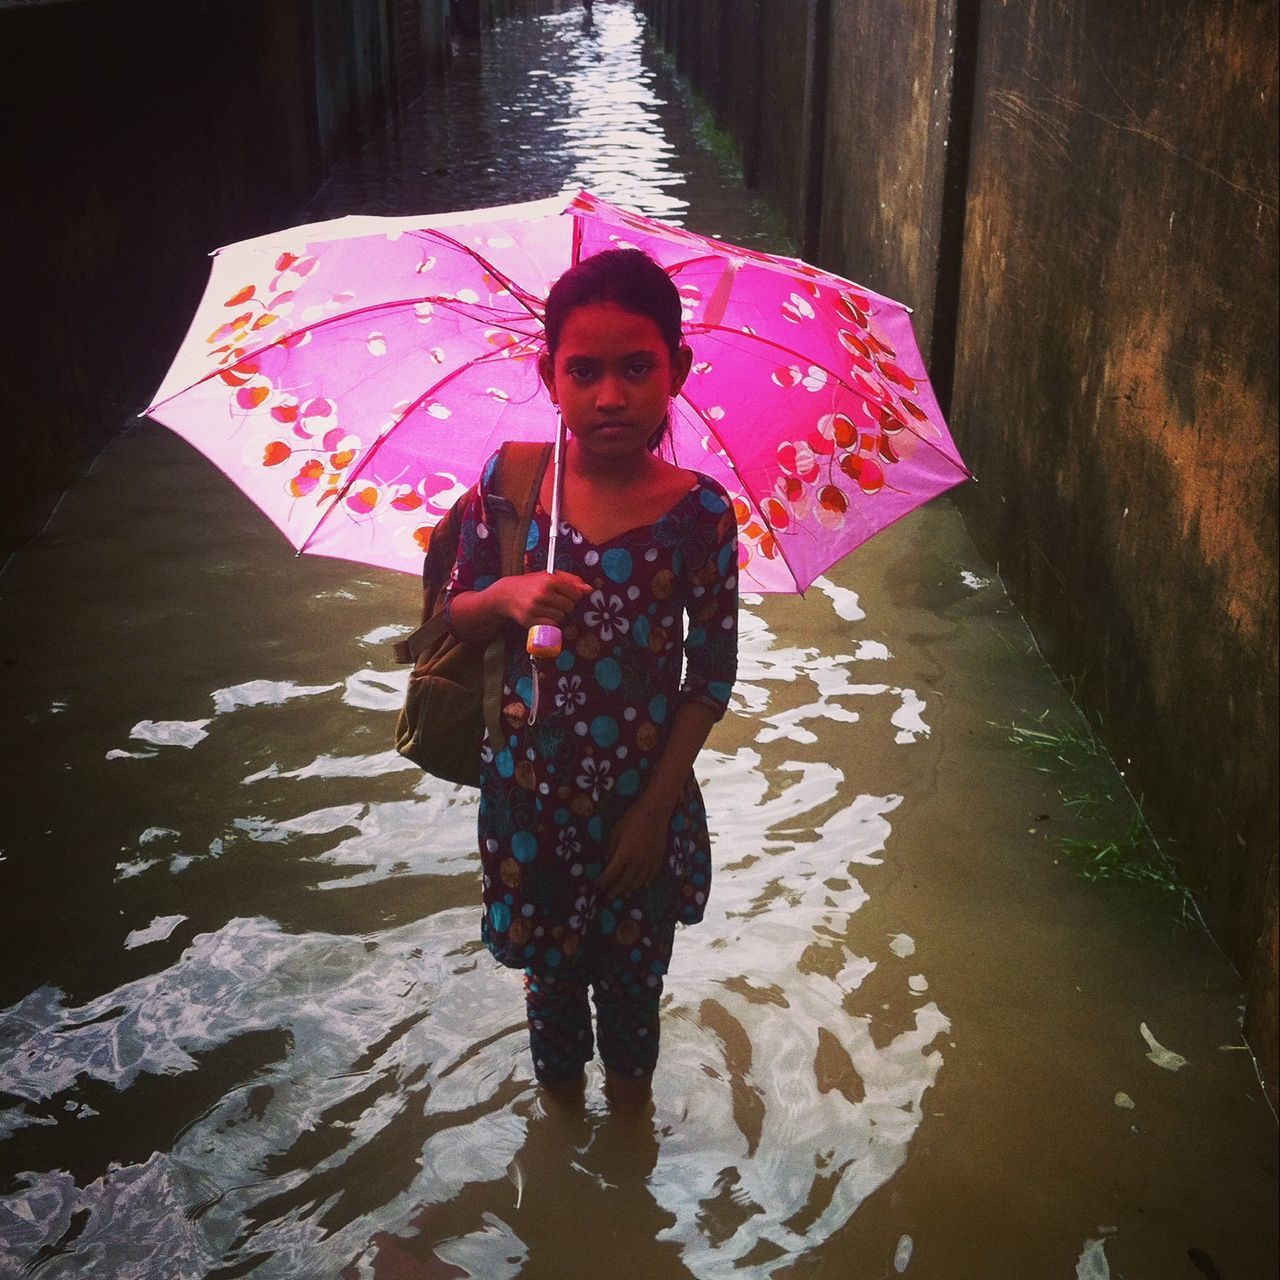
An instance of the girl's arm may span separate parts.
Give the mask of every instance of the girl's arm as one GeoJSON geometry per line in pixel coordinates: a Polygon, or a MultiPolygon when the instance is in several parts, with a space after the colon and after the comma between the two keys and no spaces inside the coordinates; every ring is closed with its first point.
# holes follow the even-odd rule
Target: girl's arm
{"type": "Polygon", "coordinates": [[[616,823],[610,837],[608,864],[598,882],[603,891],[620,898],[652,882],[658,876],[667,847],[671,814],[681,798],[697,756],[714,725],[727,711],[737,666],[737,525],[728,496],[718,488],[702,504],[716,520],[714,551],[690,574],[689,627],[685,641],[686,675],[675,706],[670,734],[641,794],[616,823]]]}
{"type": "Polygon", "coordinates": [[[525,628],[541,624],[558,625],[583,596],[590,593],[591,587],[573,574],[562,571],[554,573],[530,573],[498,579],[483,589],[458,589],[452,594],[448,607],[449,630],[460,640],[477,643],[486,642],[510,621],[525,628]]]}
{"type": "Polygon", "coordinates": [[[500,525],[490,504],[489,487],[497,457],[497,453],[486,464],[479,485],[466,496],[456,554],[447,591],[445,609],[446,625],[459,640],[484,644],[511,621],[525,628],[540,623],[558,624],[580,597],[591,589],[576,576],[568,573],[536,573],[502,578],[497,538],[493,533],[500,525]]]}
{"type": "Polygon", "coordinates": [[[611,834],[609,860],[597,883],[602,891],[612,897],[623,898],[655,880],[666,852],[670,820],[698,756],[722,711],[703,702],[681,702],[677,707],[668,739],[641,793],[615,824],[611,834]]]}

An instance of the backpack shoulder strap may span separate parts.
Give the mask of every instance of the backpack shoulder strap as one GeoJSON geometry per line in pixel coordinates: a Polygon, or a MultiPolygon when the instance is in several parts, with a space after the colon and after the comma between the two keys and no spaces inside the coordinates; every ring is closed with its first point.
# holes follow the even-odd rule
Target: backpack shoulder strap
{"type": "MultiPolygon", "coordinates": [[[[515,512],[515,520],[501,520],[499,540],[500,564],[503,577],[523,572],[523,557],[533,512],[545,470],[552,455],[553,445],[521,442],[508,442],[501,446],[493,486],[494,492],[510,502],[515,512]]],[[[496,751],[506,743],[501,721],[501,703],[505,657],[505,637],[501,632],[488,643],[484,656],[483,709],[491,743],[496,751]]]]}
{"type": "Polygon", "coordinates": [[[515,507],[516,517],[514,524],[505,524],[499,541],[502,576],[522,573],[522,561],[533,511],[545,472],[553,451],[553,445],[524,442],[507,442],[501,446],[493,486],[494,492],[508,500],[515,507]]]}

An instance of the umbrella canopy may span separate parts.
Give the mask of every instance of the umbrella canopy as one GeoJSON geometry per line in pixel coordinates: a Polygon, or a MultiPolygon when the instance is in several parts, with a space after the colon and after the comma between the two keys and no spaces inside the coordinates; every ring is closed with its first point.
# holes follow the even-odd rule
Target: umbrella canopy
{"type": "Polygon", "coordinates": [[[733,497],[739,525],[742,588],[767,592],[801,591],[828,567],[882,528],[968,476],[935,403],[904,305],[805,263],[729,245],[620,208],[583,191],[573,197],[432,217],[349,217],[290,229],[220,249],[196,317],[148,413],[187,439],[243,488],[299,550],[417,573],[432,528],[503,440],[550,440],[557,418],[537,376],[544,299],[552,282],[571,264],[607,248],[640,247],[665,268],[680,292],[694,367],[672,411],[676,461],[715,477],[733,497]]]}

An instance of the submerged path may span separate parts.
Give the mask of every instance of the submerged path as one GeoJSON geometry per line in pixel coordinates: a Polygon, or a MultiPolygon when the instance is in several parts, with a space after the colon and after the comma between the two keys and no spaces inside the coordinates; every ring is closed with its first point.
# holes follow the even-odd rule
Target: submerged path
{"type": "MultiPolygon", "coordinates": [[[[1178,929],[1154,899],[1081,880],[1059,840],[1122,837],[1134,817],[1117,774],[1071,742],[1082,730],[1017,614],[946,500],[881,534],[800,599],[744,600],[742,669],[734,706],[698,765],[714,829],[717,881],[707,921],[678,937],[652,1116],[629,1124],[607,1115],[594,1080],[583,1115],[544,1115],[530,1078],[518,977],[495,968],[479,945],[474,795],[422,777],[387,749],[403,682],[388,646],[418,609],[415,582],[337,562],[300,559],[211,465],[150,423],[115,444],[0,580],[5,708],[22,750],[9,767],[0,873],[7,931],[0,1009],[0,1276],[60,1277],[702,1277],[1167,1280],[1275,1274],[1275,1132],[1238,1030],[1239,982],[1197,924],[1178,929]],[[1049,765],[1010,742],[1012,724],[1057,734],[1049,765]]],[[[404,213],[532,199],[579,185],[711,234],[776,250],[767,215],[703,134],[629,4],[598,2],[590,29],[579,11],[512,21],[462,51],[447,82],[403,118],[398,132],[340,166],[313,213],[404,213]]]]}

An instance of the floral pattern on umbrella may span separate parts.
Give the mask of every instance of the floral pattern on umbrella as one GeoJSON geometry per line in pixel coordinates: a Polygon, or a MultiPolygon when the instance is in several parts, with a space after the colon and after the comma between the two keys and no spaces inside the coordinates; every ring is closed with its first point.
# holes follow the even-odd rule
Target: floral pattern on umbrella
{"type": "Polygon", "coordinates": [[[611,247],[641,247],[665,267],[680,291],[695,366],[672,412],[677,459],[718,479],[735,499],[743,588],[795,592],[876,531],[967,476],[928,384],[905,307],[808,264],[726,244],[614,206],[583,191],[574,197],[431,218],[348,218],[289,230],[222,249],[190,331],[149,412],[198,447],[237,482],[300,550],[416,572],[431,529],[503,439],[550,439],[555,415],[537,380],[543,301],[552,282],[571,262],[611,247]]]}

